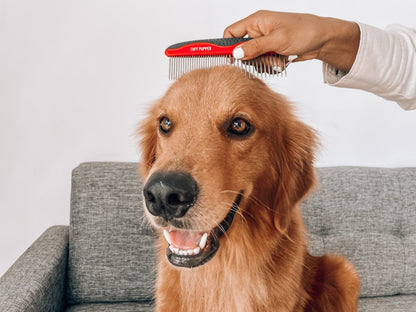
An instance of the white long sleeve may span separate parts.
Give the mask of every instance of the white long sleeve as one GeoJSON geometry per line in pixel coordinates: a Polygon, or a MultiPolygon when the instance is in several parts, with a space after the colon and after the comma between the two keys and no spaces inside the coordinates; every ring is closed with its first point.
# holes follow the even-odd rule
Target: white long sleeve
{"type": "Polygon", "coordinates": [[[371,92],[386,99],[397,102],[403,109],[407,110],[416,109],[416,30],[399,25],[391,25],[384,30],[358,22],[361,32],[360,43],[356,58],[351,70],[347,73],[340,71],[325,63],[323,65],[324,82],[333,86],[359,89],[371,92]]]}

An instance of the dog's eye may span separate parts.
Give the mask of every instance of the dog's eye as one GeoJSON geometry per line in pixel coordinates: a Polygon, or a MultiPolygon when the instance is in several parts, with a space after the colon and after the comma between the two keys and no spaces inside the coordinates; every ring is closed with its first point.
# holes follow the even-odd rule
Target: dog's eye
{"type": "Polygon", "coordinates": [[[245,120],[241,118],[236,118],[231,121],[231,122],[227,130],[228,134],[233,136],[244,137],[251,133],[252,129],[252,127],[250,123],[245,120]]]}
{"type": "Polygon", "coordinates": [[[170,132],[172,128],[172,123],[169,118],[165,117],[162,117],[159,121],[159,128],[162,133],[166,134],[170,132]]]}

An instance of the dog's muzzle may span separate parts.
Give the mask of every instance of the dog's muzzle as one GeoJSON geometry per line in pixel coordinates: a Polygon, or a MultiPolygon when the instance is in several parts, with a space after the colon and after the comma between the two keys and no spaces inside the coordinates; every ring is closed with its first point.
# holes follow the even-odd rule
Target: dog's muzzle
{"type": "MultiPolygon", "coordinates": [[[[143,190],[147,210],[153,215],[162,218],[168,224],[172,224],[179,219],[185,216],[189,209],[195,204],[198,197],[199,190],[196,182],[191,175],[185,172],[177,171],[160,171],[153,173],[145,185],[143,190]]],[[[235,213],[237,212],[242,198],[242,191],[240,191],[236,197],[225,218],[214,228],[207,232],[200,232],[171,227],[170,230],[164,229],[164,235],[169,245],[166,251],[166,256],[170,263],[176,266],[190,268],[200,266],[211,260],[218,250],[220,245],[219,239],[230,227],[233,221],[235,213]]]]}

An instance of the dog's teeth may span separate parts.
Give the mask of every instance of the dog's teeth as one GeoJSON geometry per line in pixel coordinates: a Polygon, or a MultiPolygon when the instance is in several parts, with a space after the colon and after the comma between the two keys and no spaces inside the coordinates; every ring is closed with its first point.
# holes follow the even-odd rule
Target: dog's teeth
{"type": "Polygon", "coordinates": [[[201,249],[199,246],[193,249],[190,249],[182,250],[176,247],[174,247],[171,245],[170,244],[169,248],[172,252],[178,255],[187,256],[196,255],[200,253],[201,249]]]}
{"type": "Polygon", "coordinates": [[[170,236],[168,232],[168,231],[164,229],[163,232],[165,238],[169,244],[170,246],[171,244],[170,236]]]}
{"type": "Polygon", "coordinates": [[[200,253],[203,248],[205,248],[206,244],[207,244],[208,234],[206,233],[203,234],[198,245],[198,246],[193,249],[181,249],[177,247],[174,247],[171,243],[169,232],[167,230],[163,230],[163,233],[165,238],[169,244],[169,248],[172,253],[182,256],[187,256],[196,255],[200,253]]]}
{"type": "Polygon", "coordinates": [[[199,248],[202,249],[206,246],[208,234],[206,233],[204,233],[199,243],[199,248]]]}

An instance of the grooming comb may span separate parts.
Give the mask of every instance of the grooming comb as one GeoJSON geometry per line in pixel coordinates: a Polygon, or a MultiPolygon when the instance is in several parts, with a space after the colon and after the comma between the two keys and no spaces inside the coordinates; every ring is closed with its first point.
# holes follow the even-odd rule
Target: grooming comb
{"type": "Polygon", "coordinates": [[[178,78],[184,74],[195,69],[224,65],[232,65],[240,68],[250,77],[266,78],[287,75],[286,70],[287,65],[286,58],[274,52],[270,52],[259,56],[253,59],[244,61],[238,60],[233,57],[233,51],[235,47],[242,43],[252,39],[253,38],[222,38],[218,39],[197,40],[178,43],[170,46],[165,50],[165,54],[169,57],[169,79],[173,80],[178,78]]]}

